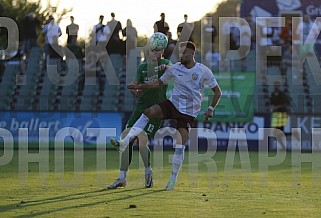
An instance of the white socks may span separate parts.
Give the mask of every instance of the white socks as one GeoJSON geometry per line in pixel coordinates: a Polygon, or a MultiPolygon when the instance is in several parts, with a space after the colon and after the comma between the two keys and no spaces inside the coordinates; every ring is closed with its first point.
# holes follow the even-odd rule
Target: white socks
{"type": "MultiPolygon", "coordinates": [[[[172,173],[170,177],[170,180],[174,182],[176,182],[177,178],[177,176],[182,165],[184,158],[185,145],[176,145],[175,148],[175,150],[172,161],[172,173]]],[[[119,176],[118,178],[123,179],[127,178],[126,177],[127,171],[120,171],[119,176]]],[[[145,168],[145,174],[149,174],[151,172],[151,168],[150,166],[145,168]]]]}
{"type": "Polygon", "coordinates": [[[123,180],[124,179],[126,178],[127,171],[120,171],[119,173],[119,177],[118,178],[123,180]]]}
{"type": "Polygon", "coordinates": [[[144,114],[143,113],[140,117],[131,128],[129,132],[126,136],[122,141],[120,150],[125,150],[129,143],[132,138],[140,134],[143,130],[149,121],[149,118],[144,114]]]}
{"type": "MultiPolygon", "coordinates": [[[[126,179],[127,173],[127,171],[124,171],[120,170],[118,178],[122,180],[125,179],[126,179]]],[[[151,167],[149,166],[145,168],[145,174],[150,174],[152,171],[151,167]]]]}
{"type": "Polygon", "coordinates": [[[151,167],[149,166],[145,168],[145,174],[150,174],[152,171],[151,167]]]}
{"type": "Polygon", "coordinates": [[[176,145],[175,148],[175,150],[172,161],[172,173],[170,177],[170,180],[174,182],[176,182],[178,173],[180,169],[184,159],[184,154],[185,146],[183,145],[176,145]]]}

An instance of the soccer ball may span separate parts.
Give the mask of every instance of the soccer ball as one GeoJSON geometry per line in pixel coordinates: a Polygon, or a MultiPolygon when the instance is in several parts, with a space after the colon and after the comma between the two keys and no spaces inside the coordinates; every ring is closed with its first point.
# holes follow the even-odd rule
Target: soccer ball
{"type": "Polygon", "coordinates": [[[166,35],[160,32],[157,32],[155,33],[150,37],[149,42],[150,46],[152,49],[161,50],[165,49],[168,43],[168,39],[167,39],[166,35]]]}

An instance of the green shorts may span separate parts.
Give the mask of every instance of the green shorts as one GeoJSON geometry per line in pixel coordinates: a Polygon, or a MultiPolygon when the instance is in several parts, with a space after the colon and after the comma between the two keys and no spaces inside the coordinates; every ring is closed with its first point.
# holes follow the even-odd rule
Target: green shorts
{"type": "MultiPolygon", "coordinates": [[[[155,134],[159,128],[161,123],[161,120],[159,119],[154,119],[150,120],[144,129],[144,130],[148,136],[149,139],[153,139],[155,134]]],[[[138,108],[136,108],[130,117],[127,123],[126,128],[128,128],[132,127],[137,120],[138,120],[143,113],[144,111],[144,109],[138,108]]]]}

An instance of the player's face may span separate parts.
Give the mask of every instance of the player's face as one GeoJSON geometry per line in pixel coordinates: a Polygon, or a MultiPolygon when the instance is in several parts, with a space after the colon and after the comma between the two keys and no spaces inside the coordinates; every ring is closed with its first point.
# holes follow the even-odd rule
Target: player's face
{"type": "Polygon", "coordinates": [[[194,60],[193,59],[194,51],[192,49],[186,48],[183,46],[184,47],[179,47],[178,52],[179,50],[179,57],[180,61],[183,65],[189,63],[194,60]]]}
{"type": "Polygon", "coordinates": [[[153,62],[157,62],[160,58],[161,60],[162,55],[164,51],[165,50],[160,50],[150,49],[149,52],[149,59],[153,62]]]}

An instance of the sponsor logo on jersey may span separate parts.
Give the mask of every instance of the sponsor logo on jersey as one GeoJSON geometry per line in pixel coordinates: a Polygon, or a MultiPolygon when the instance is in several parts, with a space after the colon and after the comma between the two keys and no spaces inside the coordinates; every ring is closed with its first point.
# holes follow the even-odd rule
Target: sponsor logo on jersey
{"type": "Polygon", "coordinates": [[[192,79],[195,80],[197,80],[198,76],[196,73],[193,73],[192,75],[192,79]]]}
{"type": "Polygon", "coordinates": [[[149,77],[144,77],[144,83],[148,83],[153,82],[157,80],[158,80],[158,75],[154,75],[149,77]]]}

